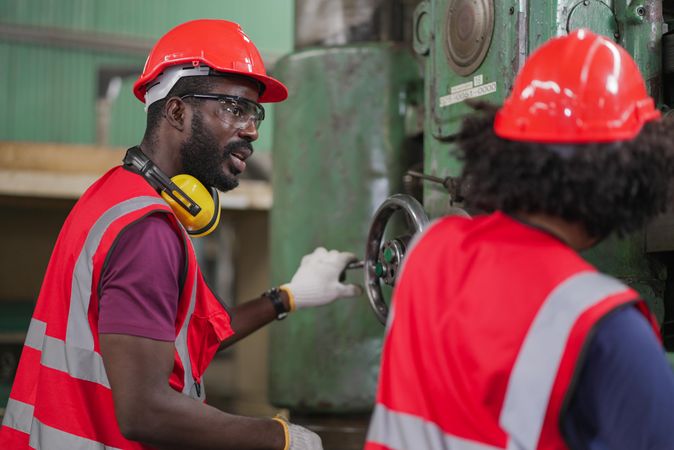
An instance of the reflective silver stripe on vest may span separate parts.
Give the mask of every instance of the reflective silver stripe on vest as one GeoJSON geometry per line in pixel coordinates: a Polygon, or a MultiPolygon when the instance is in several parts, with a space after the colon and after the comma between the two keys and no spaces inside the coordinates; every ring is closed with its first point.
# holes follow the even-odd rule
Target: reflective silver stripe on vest
{"type": "Polygon", "coordinates": [[[62,371],[68,373],[71,377],[96,383],[109,389],[110,385],[106,373],[101,355],[92,350],[79,348],[72,346],[61,340],[46,336],[44,342],[41,359],[41,364],[46,367],[62,371]]]}
{"type": "Polygon", "coordinates": [[[34,418],[30,435],[29,446],[38,450],[122,450],[115,447],[107,446],[101,443],[48,426],[34,418]]]}
{"type": "Polygon", "coordinates": [[[31,348],[41,351],[43,346],[44,338],[46,333],[46,329],[47,323],[33,318],[32,317],[29,327],[25,341],[24,345],[31,348]]]}
{"type": "MultiPolygon", "coordinates": [[[[41,365],[67,373],[73,378],[90,381],[106,387],[110,388],[101,355],[94,351],[93,336],[88,320],[88,312],[93,274],[93,258],[105,232],[114,221],[131,212],[153,205],[167,205],[163,200],[155,197],[146,196],[133,198],[112,207],[99,218],[89,232],[74,268],[68,321],[65,341],[46,335],[47,323],[32,318],[26,337],[25,346],[41,352],[41,365]]],[[[101,443],[53,428],[42,423],[33,417],[34,406],[10,398],[6,410],[2,425],[30,434],[30,445],[35,449],[116,450],[101,443]]],[[[192,292],[190,312],[183,325],[185,337],[180,357],[190,363],[186,345],[186,330],[196,299],[196,282],[192,292]]]]}
{"type": "Polygon", "coordinates": [[[202,395],[197,395],[196,389],[195,389],[187,343],[187,334],[189,325],[196,303],[197,280],[197,276],[195,273],[194,283],[186,317],[182,325],[175,342],[175,346],[179,357],[182,363],[184,370],[184,385],[182,393],[196,399],[204,399],[205,395],[202,390],[202,395]]]}
{"type": "Polygon", "coordinates": [[[30,431],[34,413],[34,408],[32,405],[9,398],[5,411],[5,414],[3,420],[2,425],[28,434],[30,431]]]}
{"type": "Polygon", "coordinates": [[[101,355],[92,350],[79,348],[68,344],[62,340],[45,335],[46,323],[32,318],[25,342],[26,346],[42,352],[41,357],[41,365],[67,373],[72,377],[96,383],[110,388],[101,355]]]}
{"type": "Polygon", "coordinates": [[[32,318],[25,343],[27,346],[41,351],[41,362],[44,366],[67,373],[74,378],[94,382],[106,387],[110,388],[101,355],[93,350],[93,337],[87,317],[91,293],[92,273],[92,259],[106,230],[117,219],[133,211],[153,205],[165,205],[164,200],[149,196],[133,198],[112,207],[100,217],[90,231],[75,266],[73,278],[67,329],[65,341],[45,335],[46,323],[32,318]]]}
{"type": "Polygon", "coordinates": [[[98,219],[90,230],[75,265],[72,283],[70,305],[66,337],[66,342],[75,345],[80,348],[94,350],[94,341],[87,317],[91,294],[93,264],[92,259],[98,248],[101,240],[105,232],[114,221],[131,212],[153,205],[161,205],[166,206],[166,202],[159,198],[148,196],[140,196],[122,202],[109,209],[98,219]]]}
{"type": "Polygon", "coordinates": [[[114,447],[106,446],[98,442],[62,431],[45,425],[33,417],[34,406],[9,398],[2,425],[31,435],[29,443],[31,447],[40,450],[120,450],[114,447]]]}
{"type": "Polygon", "coordinates": [[[436,450],[496,450],[499,448],[455,436],[445,432],[435,424],[414,415],[392,411],[381,404],[377,404],[372,415],[367,437],[368,442],[381,444],[392,449],[408,450],[413,449],[436,450]]]}
{"type": "Polygon", "coordinates": [[[137,210],[153,205],[167,205],[162,199],[149,196],[141,196],[124,201],[110,208],[98,219],[89,231],[82,249],[78,257],[74,268],[66,336],[65,342],[49,337],[45,340],[41,361],[46,366],[69,373],[72,377],[97,383],[110,388],[101,355],[94,351],[94,340],[88,319],[88,313],[91,296],[91,291],[93,272],[93,258],[105,233],[112,223],[125,215],[137,210]]]}
{"type": "Polygon", "coordinates": [[[594,272],[583,272],[574,275],[560,284],[549,294],[530,327],[511,374],[500,419],[501,426],[510,436],[511,440],[508,445],[508,449],[535,449],[538,443],[554,381],[572,328],[581,314],[607,297],[625,291],[628,287],[613,277],[594,272]]]}

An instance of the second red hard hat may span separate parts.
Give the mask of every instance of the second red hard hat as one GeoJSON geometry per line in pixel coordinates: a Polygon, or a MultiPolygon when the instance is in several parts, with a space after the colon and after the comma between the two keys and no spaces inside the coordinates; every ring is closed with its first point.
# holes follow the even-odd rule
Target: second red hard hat
{"type": "Polygon", "coordinates": [[[659,118],[661,113],[655,108],[654,100],[647,93],[644,81],[637,65],[628,52],[611,40],[585,29],[579,29],[565,36],[552,39],[535,51],[525,63],[515,80],[512,92],[496,115],[494,126],[495,133],[502,138],[521,141],[552,143],[581,143],[629,140],[637,135],[645,122],[659,118]]]}

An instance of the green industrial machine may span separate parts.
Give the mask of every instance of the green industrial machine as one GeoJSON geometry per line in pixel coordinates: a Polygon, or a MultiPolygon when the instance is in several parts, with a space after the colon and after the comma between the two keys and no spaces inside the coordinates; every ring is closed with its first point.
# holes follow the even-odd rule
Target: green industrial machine
{"type": "MultiPolygon", "coordinates": [[[[414,18],[415,30],[413,43],[415,51],[425,59],[425,107],[424,172],[446,183],[424,182],[424,206],[431,218],[448,214],[460,199],[459,192],[448,188],[447,180],[456,179],[461,167],[455,158],[451,138],[469,110],[464,100],[471,99],[500,103],[509,92],[515,75],[529,54],[548,39],[584,27],[611,38],[627,49],[636,60],[646,81],[650,93],[666,111],[662,92],[663,79],[662,56],[663,9],[660,1],[613,1],[591,0],[546,1],[424,0],[417,7],[414,18]]],[[[602,270],[617,276],[636,288],[646,299],[660,321],[665,320],[666,286],[668,257],[666,253],[674,249],[671,239],[665,238],[663,234],[674,234],[671,227],[662,226],[637,233],[624,240],[610,239],[583,255],[602,270]]]]}
{"type": "MultiPolygon", "coordinates": [[[[425,58],[425,104],[424,163],[425,173],[443,179],[458,176],[461,167],[453,155],[454,147],[450,141],[466,114],[470,112],[464,100],[471,99],[500,103],[509,92],[515,75],[528,55],[548,39],[584,27],[612,38],[631,53],[642,71],[651,95],[662,104],[661,47],[663,20],[661,1],[599,0],[536,1],[446,0],[423,0],[415,11],[414,50],[425,58]]],[[[661,255],[645,253],[648,235],[645,230],[624,240],[610,239],[588,252],[586,258],[603,270],[628,282],[644,296],[659,319],[663,321],[666,271],[661,255]]],[[[423,205],[431,217],[448,214],[448,206],[458,197],[441,184],[425,182],[423,205]]]]}
{"type": "MultiPolygon", "coordinates": [[[[277,75],[290,85],[290,100],[278,109],[275,132],[275,200],[272,217],[272,259],[275,283],[287,280],[303,254],[320,244],[352,251],[365,259],[365,282],[377,319],[385,318],[387,307],[383,298],[392,284],[410,234],[423,227],[427,219],[449,214],[466,214],[461,205],[459,170],[452,138],[470,109],[465,102],[469,99],[501,103],[511,88],[515,75],[529,54],[547,40],[583,26],[617,41],[636,59],[652,96],[666,112],[674,93],[669,87],[674,69],[674,36],[666,33],[673,13],[661,0],[424,0],[416,4],[410,19],[412,34],[403,45],[415,53],[423,74],[423,157],[410,144],[415,98],[410,87],[416,79],[415,62],[400,49],[382,44],[317,48],[292,54],[279,63],[277,75]],[[391,234],[388,221],[402,213],[404,230],[391,234]]],[[[271,401],[292,411],[337,415],[368,410],[373,399],[383,327],[374,321],[362,298],[310,312],[299,312],[292,322],[277,325],[272,338],[271,401]]],[[[667,217],[625,240],[610,239],[584,255],[600,269],[626,281],[643,295],[661,322],[667,346],[674,344],[670,322],[674,323],[674,275],[674,219],[667,217]]]]}
{"type": "MultiPolygon", "coordinates": [[[[290,280],[303,255],[320,246],[348,251],[362,257],[364,241],[373,212],[389,195],[401,191],[403,172],[421,158],[418,123],[422,86],[419,68],[410,51],[394,45],[373,43],[326,48],[311,48],[289,55],[277,63],[275,73],[290,89],[289,100],[278,105],[274,134],[274,205],[271,216],[272,281],[277,284],[290,280]]],[[[367,299],[363,296],[326,307],[296,312],[291,320],[277,323],[272,330],[270,396],[273,403],[301,413],[367,413],[373,403],[381,344],[382,328],[370,311],[367,299]]],[[[362,271],[353,271],[347,274],[350,281],[360,283],[362,271]]]]}
{"type": "MultiPolygon", "coordinates": [[[[528,55],[549,38],[567,33],[573,29],[586,27],[612,38],[625,47],[635,58],[648,82],[651,94],[659,99],[660,83],[660,40],[662,21],[662,11],[659,1],[545,0],[516,0],[504,1],[482,0],[423,0],[415,11],[414,49],[425,60],[425,172],[440,177],[457,176],[461,167],[452,155],[453,145],[447,142],[458,129],[462,120],[470,111],[464,100],[471,99],[500,103],[509,92],[515,75],[528,55]]],[[[425,184],[423,204],[431,216],[445,215],[448,203],[446,189],[437,184],[425,184]]]]}

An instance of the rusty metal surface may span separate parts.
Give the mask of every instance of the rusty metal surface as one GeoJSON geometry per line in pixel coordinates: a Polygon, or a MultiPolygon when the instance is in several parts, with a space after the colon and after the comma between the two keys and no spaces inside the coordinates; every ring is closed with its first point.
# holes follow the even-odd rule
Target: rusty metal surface
{"type": "MultiPolygon", "coordinates": [[[[468,10],[493,16],[493,30],[488,40],[486,35],[484,42],[491,40],[480,64],[469,74],[465,76],[455,70],[455,65],[448,60],[445,41],[453,15],[448,13],[455,4],[454,0],[423,1],[418,10],[430,17],[424,21],[431,24],[430,31],[420,34],[420,40],[425,39],[424,46],[416,45],[414,49],[429,48],[425,55],[425,108],[424,173],[438,177],[457,176],[460,171],[460,165],[453,153],[454,147],[448,140],[457,132],[464,116],[471,111],[464,101],[469,98],[497,103],[502,101],[509,90],[519,61],[519,42],[517,33],[520,17],[518,0],[489,2],[489,6],[473,7],[468,10]]],[[[442,186],[424,183],[424,204],[430,215],[435,217],[446,213],[449,206],[446,190],[442,186]]],[[[477,45],[475,49],[479,57],[483,50],[477,45]]],[[[490,18],[485,18],[481,23],[488,23],[490,18]]],[[[485,26],[485,32],[490,28],[485,26]]]]}
{"type": "MultiPolygon", "coordinates": [[[[416,157],[408,146],[405,123],[409,103],[421,83],[418,66],[407,50],[387,44],[364,44],[300,51],[280,60],[275,73],[290,89],[289,100],[278,105],[274,134],[274,203],[271,214],[271,239],[272,281],[276,284],[287,282],[293,274],[302,256],[318,246],[350,251],[362,259],[370,220],[375,210],[389,195],[402,190],[402,175],[416,157]]],[[[295,411],[329,413],[352,413],[369,411],[373,404],[383,329],[370,309],[365,295],[324,307],[299,311],[274,326],[271,333],[270,396],[272,403],[295,411]]],[[[352,282],[363,283],[363,270],[349,270],[346,276],[352,282]]]]}

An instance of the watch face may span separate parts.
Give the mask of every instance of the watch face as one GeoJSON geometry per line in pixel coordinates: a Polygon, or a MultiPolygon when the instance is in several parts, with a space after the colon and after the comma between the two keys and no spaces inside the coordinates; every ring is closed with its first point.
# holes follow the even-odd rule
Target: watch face
{"type": "Polygon", "coordinates": [[[276,320],[282,320],[287,316],[288,312],[286,309],[281,297],[280,289],[276,288],[273,288],[267,291],[263,294],[268,297],[272,303],[274,307],[276,314],[276,320]]]}

